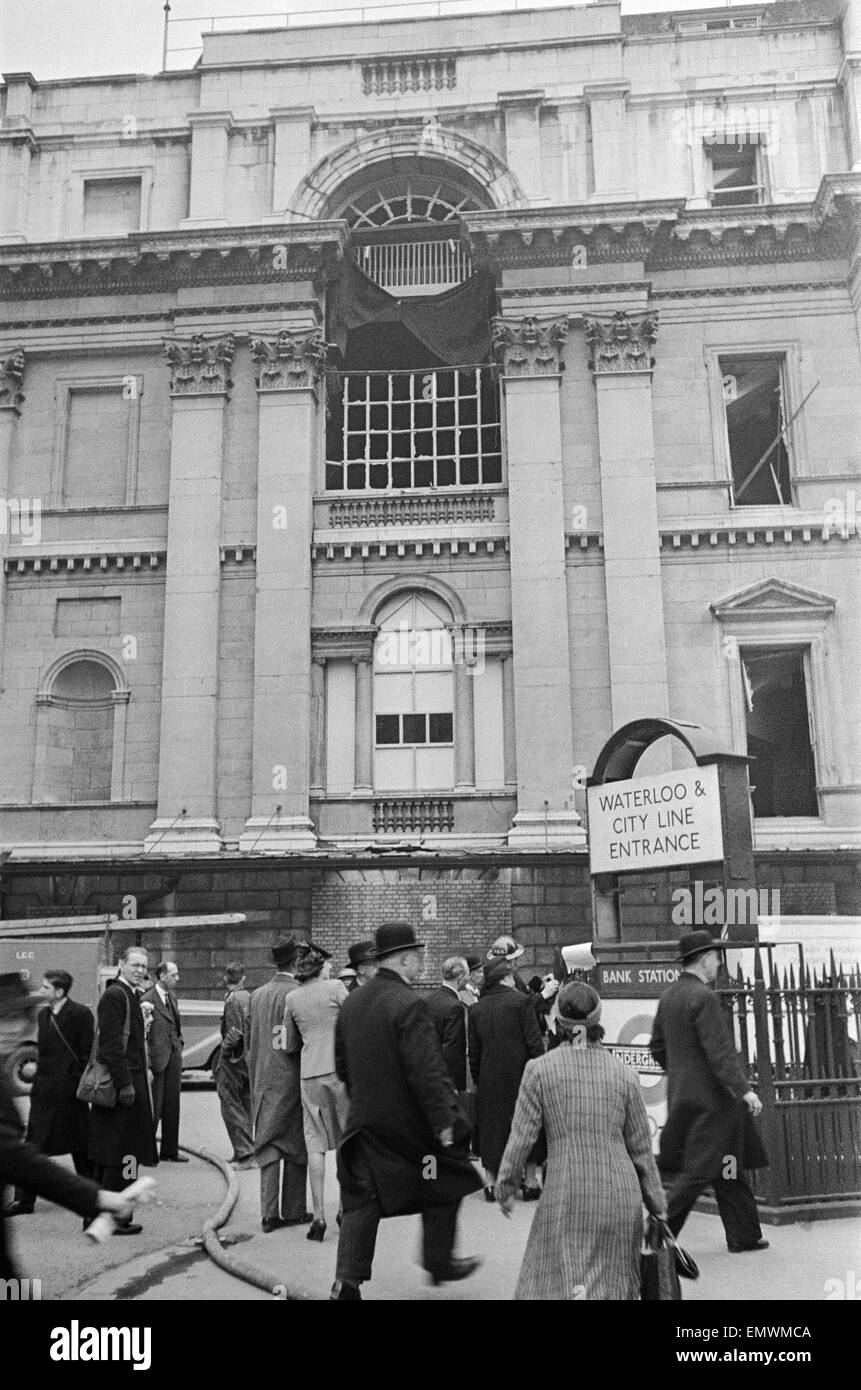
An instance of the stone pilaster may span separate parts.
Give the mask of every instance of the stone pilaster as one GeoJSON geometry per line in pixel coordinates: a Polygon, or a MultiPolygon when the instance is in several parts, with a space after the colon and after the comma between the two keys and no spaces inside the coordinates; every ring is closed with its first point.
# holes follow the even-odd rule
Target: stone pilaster
{"type": "Polygon", "coordinates": [[[301,181],[307,174],[311,166],[311,130],[315,116],[313,107],[275,108],[270,113],[274,124],[275,142],[272,199],[272,214],[282,216],[289,208],[292,197],[301,181]]]}
{"type": "Polygon", "coordinates": [[[366,793],[373,789],[373,745],[374,741],[373,718],[373,667],[371,654],[366,657],[352,657],[355,673],[355,746],[354,791],[366,793]]]}
{"type": "Polygon", "coordinates": [[[645,714],[657,716],[668,714],[668,688],[653,437],[651,376],[655,361],[650,354],[657,335],[657,314],[634,315],[619,311],[606,319],[585,319],[584,330],[592,352],[591,365],[596,387],[604,543],[603,552],[607,604],[612,723],[614,728],[645,714]]]}
{"type": "Polygon", "coordinates": [[[32,95],[38,84],[30,72],[3,73],[6,90],[6,103],[0,141],[0,244],[11,244],[26,240],[27,206],[31,158],[37,147],[31,124],[32,95]]]}
{"type": "Polygon", "coordinates": [[[591,136],[592,185],[589,200],[598,203],[632,200],[635,196],[628,152],[629,137],[626,128],[626,103],[630,84],[624,80],[585,84],[584,96],[588,105],[591,136]]]}
{"type": "Polygon", "coordinates": [[[281,331],[274,339],[252,338],[251,349],[256,365],[258,400],[258,494],[254,671],[252,807],[239,848],[277,854],[315,847],[316,837],[310,815],[312,712],[311,609],[312,590],[311,547],[313,531],[313,496],[317,465],[317,415],[319,386],[328,351],[317,330],[281,331]]]}
{"type": "Polygon", "coordinates": [[[517,774],[517,810],[509,840],[514,844],[581,848],[585,840],[570,794],[573,755],[567,594],[566,584],[560,393],[561,356],[568,329],[567,319],[543,320],[529,318],[493,320],[493,342],[501,364],[506,428],[510,525],[514,704],[517,774]]]}
{"type": "Polygon", "coordinates": [[[861,172],[861,3],[857,0],[848,0],[842,16],[842,32],[844,60],[840,73],[840,85],[842,90],[850,157],[850,168],[856,172],[861,172]]]}
{"type": "Polygon", "coordinates": [[[541,201],[543,193],[542,166],[540,136],[540,113],[545,93],[539,90],[531,91],[500,92],[498,97],[499,105],[504,115],[506,161],[530,201],[541,201]]]}
{"type": "Polygon", "coordinates": [[[187,227],[227,225],[228,144],[233,121],[230,111],[197,112],[190,113],[189,122],[192,130],[189,214],[182,224],[187,227]]]}
{"type": "MultiPolygon", "coordinates": [[[[13,513],[9,491],[11,457],[24,396],[21,390],[25,369],[25,356],[20,348],[0,359],[0,510],[0,594],[0,690],[2,690],[2,676],[4,657],[6,589],[5,560],[13,513]]],[[[23,498],[16,500],[20,509],[23,498]]],[[[32,506],[33,499],[27,499],[28,505],[32,506]]]]}
{"type": "Polygon", "coordinates": [[[197,335],[188,341],[166,343],[165,352],[171,371],[172,422],[159,771],[158,814],[145,845],[148,852],[171,853],[217,853],[221,845],[216,806],[216,781],[222,467],[224,416],[231,382],[228,378],[235,344],[230,336],[208,341],[197,335]]]}

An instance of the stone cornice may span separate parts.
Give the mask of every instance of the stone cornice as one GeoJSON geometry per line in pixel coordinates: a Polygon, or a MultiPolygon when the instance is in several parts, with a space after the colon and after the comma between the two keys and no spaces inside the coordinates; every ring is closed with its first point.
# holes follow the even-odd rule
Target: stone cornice
{"type": "Polygon", "coordinates": [[[313,628],[311,634],[312,660],[371,660],[377,632],[376,626],[355,625],[351,626],[320,628],[313,628]]]}
{"type": "Polygon", "coordinates": [[[18,551],[5,557],[3,567],[7,575],[39,574],[47,576],[65,575],[66,573],[122,572],[147,572],[159,569],[167,558],[164,547],[156,548],[114,547],[95,543],[85,550],[57,547],[57,553],[46,553],[46,546],[39,547],[40,553],[18,551]]]}
{"type": "Polygon", "coordinates": [[[11,411],[18,415],[25,398],[21,390],[26,364],[23,349],[17,348],[0,360],[0,410],[11,411]]]}
{"type": "Polygon", "coordinates": [[[412,539],[407,536],[395,536],[381,540],[360,539],[350,540],[315,540],[311,548],[312,560],[350,560],[424,558],[430,560],[442,556],[467,556],[507,554],[509,547],[508,535],[465,538],[412,539]]]}
{"type": "Polygon", "coordinates": [[[183,284],[273,283],[315,279],[342,258],[347,242],[347,224],[341,220],[310,223],[271,223],[245,227],[130,234],[124,237],[0,245],[0,290],[6,298],[26,299],[67,295],[77,298],[85,294],[134,293],[169,290],[183,284]]]}

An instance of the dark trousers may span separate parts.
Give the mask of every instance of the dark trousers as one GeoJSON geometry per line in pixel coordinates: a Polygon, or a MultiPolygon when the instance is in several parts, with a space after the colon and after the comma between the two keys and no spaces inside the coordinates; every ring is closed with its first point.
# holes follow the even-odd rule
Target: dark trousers
{"type": "Polygon", "coordinates": [[[247,1069],[234,1066],[222,1059],[217,1074],[217,1088],[222,1118],[233,1148],[233,1158],[240,1161],[253,1157],[254,1151],[250,1105],[250,1084],[247,1069]]]}
{"type": "MultiPolygon", "coordinates": [[[[340,1229],[336,1265],[336,1280],[357,1284],[371,1279],[378,1226],[384,1215],[370,1169],[361,1151],[360,1142],[353,1141],[351,1158],[351,1191],[348,1208],[344,1209],[340,1229]]],[[[428,1272],[435,1273],[444,1270],[452,1258],[460,1199],[448,1203],[428,1206],[422,1210],[423,1236],[422,1265],[428,1272]]]]}
{"type": "MultiPolygon", "coordinates": [[[[86,1152],[77,1151],[71,1154],[75,1170],[78,1175],[87,1178],[91,1178],[93,1174],[93,1167],[86,1152]]],[[[36,1200],[35,1194],[24,1188],[15,1187],[14,1200],[26,1207],[33,1208],[36,1200]]]]}
{"type": "Polygon", "coordinates": [[[668,1192],[668,1225],[673,1234],[677,1235],[701,1192],[710,1185],[713,1189],[728,1244],[754,1244],[762,1235],[754,1197],[744,1175],[732,1180],[721,1177],[704,1180],[681,1171],[674,1177],[668,1192]]]}
{"type": "Polygon", "coordinates": [[[152,1075],[152,1097],[154,1128],[161,1122],[160,1154],[162,1158],[173,1158],[178,1154],[181,1081],[181,1054],[174,1050],[164,1071],[152,1075]]]}
{"type": "Polygon", "coordinates": [[[285,1156],[282,1162],[278,1160],[260,1167],[261,1216],[263,1220],[270,1219],[299,1220],[306,1214],[307,1178],[307,1162],[299,1163],[285,1156]]]}

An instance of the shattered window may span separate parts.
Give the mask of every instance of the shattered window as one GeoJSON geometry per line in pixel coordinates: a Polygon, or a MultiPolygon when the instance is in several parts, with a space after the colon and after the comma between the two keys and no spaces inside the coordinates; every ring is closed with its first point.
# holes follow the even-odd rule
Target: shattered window
{"type": "Polygon", "coordinates": [[[720,358],[728,451],[732,482],[732,506],[791,505],[790,464],[786,438],[786,420],[783,384],[783,357],[720,358]]]}
{"type": "Polygon", "coordinates": [[[755,143],[721,144],[707,145],[707,155],[710,167],[711,203],[714,207],[758,204],[766,201],[764,185],[760,173],[759,145],[755,143]]]}
{"type": "Polygon", "coordinates": [[[750,648],[741,651],[741,666],[746,706],[747,752],[754,760],[749,773],[756,818],[817,816],[816,773],[811,731],[803,648],[750,648]]]}

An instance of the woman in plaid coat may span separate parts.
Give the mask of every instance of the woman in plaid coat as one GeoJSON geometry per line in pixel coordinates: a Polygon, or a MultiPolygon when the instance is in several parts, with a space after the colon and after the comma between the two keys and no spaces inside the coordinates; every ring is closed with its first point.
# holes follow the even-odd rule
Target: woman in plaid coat
{"type": "Polygon", "coordinates": [[[667,1206],[651,1147],[645,1109],[636,1073],[600,1047],[600,998],[589,985],[574,982],[564,987],[558,995],[558,1022],[567,1041],[551,1052],[526,1064],[511,1131],[498,1174],[497,1198],[505,1215],[509,1215],[525,1159],[543,1126],[549,1149],[545,1185],[535,1214],[514,1296],[517,1300],[639,1300],[639,1270],[643,1228],[643,1202],[651,1214],[665,1219],[667,1206]]]}

